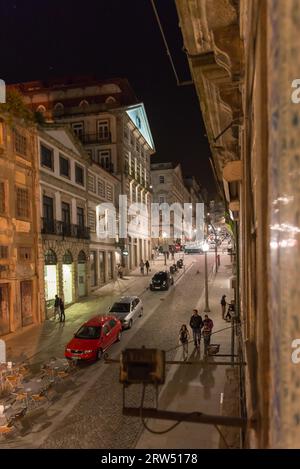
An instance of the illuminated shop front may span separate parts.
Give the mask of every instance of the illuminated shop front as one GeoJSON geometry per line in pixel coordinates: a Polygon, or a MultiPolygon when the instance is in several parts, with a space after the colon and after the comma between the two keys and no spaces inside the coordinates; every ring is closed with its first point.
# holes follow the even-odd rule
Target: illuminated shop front
{"type": "Polygon", "coordinates": [[[70,251],[66,251],[63,257],[62,269],[63,271],[63,294],[65,306],[66,305],[73,302],[73,259],[72,255],[70,251]]]}
{"type": "Polygon", "coordinates": [[[78,274],[78,297],[82,297],[86,296],[86,268],[86,256],[84,252],[85,251],[80,251],[78,255],[78,266],[77,270],[78,274]]]}
{"type": "Polygon", "coordinates": [[[57,272],[57,256],[53,250],[48,250],[45,254],[44,278],[45,291],[45,295],[46,307],[48,308],[53,305],[56,293],[58,295],[57,272]]]}

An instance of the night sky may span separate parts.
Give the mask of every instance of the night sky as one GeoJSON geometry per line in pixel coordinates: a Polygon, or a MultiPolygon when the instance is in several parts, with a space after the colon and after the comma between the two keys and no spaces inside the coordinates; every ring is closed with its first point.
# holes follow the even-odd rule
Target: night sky
{"type": "MultiPolygon", "coordinates": [[[[172,161],[181,163],[185,175],[194,175],[212,194],[215,189],[213,177],[208,158],[210,154],[197,96],[193,85],[178,87],[161,36],[152,8],[150,0],[0,0],[0,77],[9,83],[69,75],[84,75],[93,74],[100,78],[127,77],[137,96],[145,105],[157,152],[153,158],[154,162],[172,161]]],[[[155,1],[180,81],[191,80],[188,64],[182,49],[183,43],[174,0],[157,0],[155,1]]]]}

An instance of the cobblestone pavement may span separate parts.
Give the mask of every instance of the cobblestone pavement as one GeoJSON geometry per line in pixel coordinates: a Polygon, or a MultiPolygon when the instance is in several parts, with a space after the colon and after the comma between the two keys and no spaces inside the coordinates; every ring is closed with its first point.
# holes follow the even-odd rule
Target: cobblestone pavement
{"type": "MultiPolygon", "coordinates": [[[[118,381],[118,365],[108,365],[101,361],[84,367],[62,386],[61,392],[57,391],[57,397],[48,408],[43,411],[24,419],[21,424],[20,435],[10,442],[5,443],[5,447],[33,448],[130,448],[134,446],[142,431],[142,425],[139,419],[124,417],[122,413],[122,388],[118,381]]],[[[120,343],[114,345],[109,351],[110,357],[118,357],[122,349],[129,347],[137,347],[144,346],[171,350],[167,355],[167,359],[172,359],[175,355],[178,342],[178,332],[182,323],[188,323],[192,308],[197,304],[202,293],[204,281],[203,272],[203,255],[186,256],[186,271],[168,292],[155,292],[145,291],[142,297],[144,305],[144,315],[136,322],[131,330],[124,332],[120,343]]],[[[141,390],[139,386],[129,387],[126,404],[138,406],[141,398],[141,390]]],[[[145,404],[153,402],[154,395],[149,392],[145,404]]],[[[211,269],[214,254],[210,254],[209,259],[211,269]]],[[[133,293],[134,283],[128,292],[133,293]]]]}

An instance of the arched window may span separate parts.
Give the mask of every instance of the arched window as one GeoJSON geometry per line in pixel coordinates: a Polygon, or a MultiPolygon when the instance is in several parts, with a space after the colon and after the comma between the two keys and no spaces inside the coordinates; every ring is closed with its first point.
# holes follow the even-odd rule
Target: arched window
{"type": "Polygon", "coordinates": [[[85,108],[85,107],[89,106],[89,104],[87,100],[83,100],[79,103],[79,107],[85,108]]]}
{"type": "Polygon", "coordinates": [[[68,250],[67,250],[64,255],[63,258],[63,264],[72,264],[73,260],[73,258],[71,252],[68,250]]]}
{"type": "Polygon", "coordinates": [[[64,110],[64,105],[60,102],[59,102],[55,104],[54,109],[57,112],[63,112],[64,110]]]}
{"type": "Polygon", "coordinates": [[[56,265],[57,263],[57,257],[54,251],[50,249],[51,250],[47,250],[44,255],[45,261],[45,265],[56,265]]]}
{"type": "Polygon", "coordinates": [[[43,114],[47,111],[46,110],[45,106],[41,105],[39,105],[36,110],[38,112],[42,114],[43,114]]]}
{"type": "Polygon", "coordinates": [[[85,263],[86,261],[86,255],[84,251],[82,250],[81,250],[78,255],[78,263],[85,263]]]}

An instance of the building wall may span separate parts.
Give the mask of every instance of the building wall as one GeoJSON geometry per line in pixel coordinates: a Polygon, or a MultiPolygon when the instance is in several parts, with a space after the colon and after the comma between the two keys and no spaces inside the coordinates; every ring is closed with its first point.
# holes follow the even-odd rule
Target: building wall
{"type": "Polygon", "coordinates": [[[39,181],[37,151],[37,137],[35,128],[25,127],[7,115],[0,116],[0,177],[1,189],[0,240],[1,251],[0,268],[1,309],[0,316],[0,336],[12,332],[25,326],[43,321],[44,315],[42,286],[43,272],[43,263],[40,234],[39,199],[39,181]]]}

